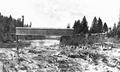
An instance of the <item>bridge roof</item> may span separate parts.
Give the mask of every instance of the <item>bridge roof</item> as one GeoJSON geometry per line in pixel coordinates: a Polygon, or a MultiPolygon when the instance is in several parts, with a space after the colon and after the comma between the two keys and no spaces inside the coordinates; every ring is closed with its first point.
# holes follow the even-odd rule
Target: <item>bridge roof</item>
{"type": "Polygon", "coordinates": [[[64,29],[50,28],[37,28],[23,27],[16,27],[16,35],[71,35],[73,31],[73,29],[64,29]]]}
{"type": "Polygon", "coordinates": [[[70,29],[68,28],[41,28],[29,27],[16,27],[16,29],[70,29]]]}

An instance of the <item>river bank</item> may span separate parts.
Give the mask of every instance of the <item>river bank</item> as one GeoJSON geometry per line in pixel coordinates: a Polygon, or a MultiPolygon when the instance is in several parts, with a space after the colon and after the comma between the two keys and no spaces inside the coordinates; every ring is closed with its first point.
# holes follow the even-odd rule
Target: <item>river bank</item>
{"type": "Polygon", "coordinates": [[[29,46],[30,44],[30,42],[22,41],[17,42],[7,43],[0,42],[0,48],[16,48],[17,46],[18,45],[22,47],[29,46]]]}

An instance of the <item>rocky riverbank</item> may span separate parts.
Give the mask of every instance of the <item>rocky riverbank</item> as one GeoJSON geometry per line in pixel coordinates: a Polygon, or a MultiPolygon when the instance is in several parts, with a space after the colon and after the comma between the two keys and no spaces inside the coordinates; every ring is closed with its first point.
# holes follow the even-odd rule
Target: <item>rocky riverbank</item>
{"type": "MultiPolygon", "coordinates": [[[[11,72],[119,72],[120,70],[120,51],[119,44],[117,44],[109,42],[100,43],[96,43],[92,45],[80,46],[59,46],[59,44],[48,45],[43,45],[39,44],[43,42],[40,41],[31,41],[31,43],[29,46],[22,48],[19,49],[19,57],[18,59],[17,52],[16,48],[12,48],[6,49],[4,48],[0,49],[0,62],[2,63],[1,65],[4,70],[11,72]]],[[[45,41],[44,43],[46,43],[45,41]]]]}

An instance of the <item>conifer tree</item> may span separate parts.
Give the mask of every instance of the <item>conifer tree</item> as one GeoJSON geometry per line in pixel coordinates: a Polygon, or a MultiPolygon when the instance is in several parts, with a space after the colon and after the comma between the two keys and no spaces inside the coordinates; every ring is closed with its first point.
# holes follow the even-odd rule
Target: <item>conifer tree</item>
{"type": "Polygon", "coordinates": [[[117,26],[116,33],[118,36],[119,38],[120,36],[120,21],[119,21],[117,26]]]}
{"type": "Polygon", "coordinates": [[[92,25],[90,29],[90,33],[97,33],[97,18],[95,16],[92,22],[92,25]]]}
{"type": "Polygon", "coordinates": [[[97,29],[97,33],[102,33],[103,31],[103,24],[101,18],[98,19],[97,29]]]}
{"type": "Polygon", "coordinates": [[[77,22],[76,20],[73,27],[74,29],[74,34],[79,34],[80,33],[82,29],[81,28],[81,24],[79,19],[77,22]]]}
{"type": "Polygon", "coordinates": [[[117,33],[116,33],[119,38],[120,38],[120,27],[117,28],[117,33]]]}
{"type": "Polygon", "coordinates": [[[103,32],[108,32],[108,27],[106,21],[103,26],[103,32]]]}
{"type": "Polygon", "coordinates": [[[0,41],[3,42],[11,41],[13,37],[14,41],[15,40],[15,36],[11,35],[11,34],[15,33],[15,27],[20,27],[22,22],[17,20],[13,18],[12,17],[11,15],[8,17],[1,15],[1,12],[0,15],[0,41]]]}
{"type": "Polygon", "coordinates": [[[116,24],[117,23],[114,23],[113,30],[114,31],[117,29],[116,24]]]}
{"type": "Polygon", "coordinates": [[[117,27],[118,29],[120,26],[120,22],[119,20],[117,27]]]}
{"type": "Polygon", "coordinates": [[[82,29],[81,32],[85,34],[86,33],[88,33],[88,23],[85,16],[84,16],[82,21],[81,24],[82,29]]]}
{"type": "Polygon", "coordinates": [[[112,33],[114,36],[117,35],[117,29],[116,24],[115,22],[112,30],[112,33]]]}
{"type": "Polygon", "coordinates": [[[75,21],[73,27],[74,31],[73,31],[75,35],[77,32],[77,28],[78,24],[77,26],[77,21],[75,21]]]}
{"type": "Polygon", "coordinates": [[[70,28],[70,24],[69,25],[68,23],[67,28],[70,28]]]}

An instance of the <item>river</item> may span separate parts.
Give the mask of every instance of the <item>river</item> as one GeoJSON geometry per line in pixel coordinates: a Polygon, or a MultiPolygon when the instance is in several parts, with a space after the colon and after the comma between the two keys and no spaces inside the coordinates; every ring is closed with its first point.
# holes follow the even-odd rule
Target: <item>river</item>
{"type": "Polygon", "coordinates": [[[52,40],[47,39],[43,40],[32,40],[31,43],[32,46],[49,46],[59,44],[59,40],[52,40]]]}
{"type": "Polygon", "coordinates": [[[102,51],[104,50],[99,50],[99,53],[97,50],[97,54],[96,54],[92,48],[91,51],[87,50],[83,50],[77,47],[78,48],[70,47],[72,46],[59,47],[59,40],[46,39],[44,40],[28,40],[28,42],[32,43],[28,46],[23,47],[20,47],[19,54],[19,60],[17,53],[16,48],[12,49],[13,48],[1,48],[0,51],[0,72],[7,72],[2,70],[7,70],[10,72],[64,72],[62,71],[67,72],[120,72],[120,65],[117,64],[120,62],[120,60],[116,58],[120,58],[119,57],[120,55],[119,51],[120,51],[119,47],[118,49],[116,48],[110,51],[111,50],[102,51]],[[114,62],[116,63],[112,62],[113,57],[115,59],[117,59],[117,60],[118,63],[114,62]],[[111,66],[115,66],[114,68],[111,66]],[[119,56],[116,56],[117,55],[119,56]]]}

